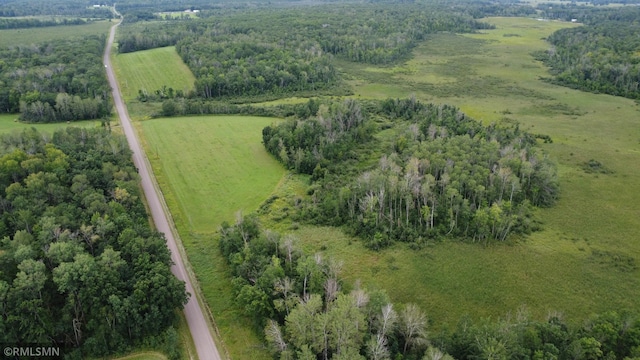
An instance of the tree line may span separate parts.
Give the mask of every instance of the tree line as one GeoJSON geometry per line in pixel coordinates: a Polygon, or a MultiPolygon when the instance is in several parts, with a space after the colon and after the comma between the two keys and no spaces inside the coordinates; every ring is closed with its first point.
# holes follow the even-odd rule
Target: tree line
{"type": "Polygon", "coordinates": [[[23,45],[0,49],[0,113],[21,113],[20,119],[27,122],[42,122],[69,121],[104,118],[111,112],[110,90],[101,61],[106,39],[106,36],[88,36],[80,39],[55,40],[39,44],[23,45]]]}
{"type": "Polygon", "coordinates": [[[640,58],[637,53],[640,43],[640,28],[637,23],[640,18],[640,10],[636,7],[609,8],[568,7],[554,10],[555,16],[575,18],[585,23],[585,26],[557,31],[546,39],[554,46],[546,52],[538,53],[537,57],[550,67],[553,77],[552,81],[570,87],[586,91],[604,93],[636,99],[640,99],[640,58]]]}
{"type": "Polygon", "coordinates": [[[262,333],[274,359],[304,359],[313,360],[404,359],[441,360],[464,359],[640,359],[640,322],[637,314],[629,312],[609,312],[592,316],[581,325],[569,325],[560,312],[550,312],[545,320],[534,320],[524,307],[502,318],[473,320],[467,316],[451,327],[434,324],[416,304],[394,304],[384,291],[369,291],[358,284],[345,284],[340,278],[342,264],[319,253],[312,255],[305,254],[298,247],[298,239],[291,235],[284,235],[262,228],[254,215],[244,216],[238,212],[235,224],[224,223],[220,230],[220,249],[231,267],[234,292],[237,302],[262,333]],[[444,330],[433,331],[434,326],[444,330]]]}
{"type": "Polygon", "coordinates": [[[288,168],[296,172],[311,175],[310,199],[301,208],[299,216],[310,221],[334,225],[344,225],[349,232],[363,238],[368,247],[378,249],[398,240],[418,244],[437,236],[457,236],[484,242],[491,240],[505,241],[511,234],[527,233],[539,227],[531,215],[534,206],[551,206],[559,193],[555,165],[536,147],[536,137],[519,129],[518,125],[505,122],[486,126],[466,116],[453,106],[426,104],[412,99],[360,102],[352,100],[319,105],[311,101],[306,105],[308,117],[291,120],[263,129],[263,142],[267,150],[288,168]],[[382,137],[380,128],[373,119],[384,124],[386,136],[382,137]]]}
{"type": "Polygon", "coordinates": [[[131,153],[123,136],[112,135],[107,129],[66,128],[49,136],[32,129],[0,137],[0,269],[0,342],[14,346],[36,344],[63,347],[72,358],[102,357],[143,345],[166,349],[171,358],[177,358],[179,340],[175,330],[176,310],[186,304],[185,286],[170,273],[171,258],[162,235],[151,229],[139,192],[137,172],[131,161],[131,153]]]}
{"type": "Polygon", "coordinates": [[[94,2],[83,0],[49,0],[44,2],[37,0],[3,0],[0,4],[0,17],[15,17],[32,16],[57,15],[72,16],[82,18],[94,18],[109,19],[113,17],[112,13],[108,8],[104,7],[95,8],[92,6],[96,3],[105,3],[100,1],[94,2]]]}
{"type": "Polygon", "coordinates": [[[70,19],[66,18],[60,19],[55,19],[55,18],[44,20],[46,19],[26,18],[16,19],[6,18],[2,18],[0,21],[0,29],[18,29],[22,28],[43,27],[55,26],[78,25],[83,25],[88,24],[86,20],[78,18],[70,19]]]}

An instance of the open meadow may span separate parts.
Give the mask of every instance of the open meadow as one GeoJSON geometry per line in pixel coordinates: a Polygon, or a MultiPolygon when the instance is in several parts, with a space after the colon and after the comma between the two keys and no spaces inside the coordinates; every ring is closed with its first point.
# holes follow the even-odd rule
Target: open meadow
{"type": "MultiPolygon", "coordinates": [[[[554,143],[541,145],[558,166],[561,183],[560,200],[554,207],[537,211],[544,230],[510,242],[484,247],[455,240],[433,243],[418,251],[401,244],[379,252],[368,250],[356,239],[345,236],[339,229],[302,226],[290,222],[284,199],[293,192],[304,193],[304,180],[288,176],[275,191],[282,198],[271,204],[271,212],[260,215],[265,226],[298,235],[300,247],[311,253],[320,252],[344,261],[343,277],[347,286],[360,279],[364,288],[385,289],[394,302],[420,304],[435,330],[453,326],[465,313],[474,318],[503,316],[525,305],[534,317],[542,320],[551,310],[563,313],[568,322],[579,323],[592,314],[612,310],[640,311],[637,301],[640,296],[640,182],[636,181],[640,176],[640,128],[637,104],[627,99],[578,91],[541,81],[550,74],[530,53],[549,47],[542,39],[558,29],[576,24],[517,18],[490,18],[498,29],[470,35],[435,34],[414,51],[414,58],[393,68],[338,62],[358,99],[415,96],[421,100],[455,105],[474,118],[488,123],[504,118],[515,119],[532,132],[549,135],[554,143]],[[603,166],[595,169],[587,165],[592,159],[603,166]]],[[[193,266],[228,349],[234,358],[255,358],[264,355],[249,322],[233,302],[229,273],[218,251],[214,233],[221,220],[232,220],[235,210],[253,211],[271,194],[281,178],[284,170],[261,148],[259,131],[273,119],[234,117],[205,117],[150,120],[139,123],[147,151],[173,214],[193,266]],[[241,346],[247,338],[252,345],[241,346]]]]}
{"type": "Polygon", "coordinates": [[[113,61],[120,84],[124,99],[130,101],[137,98],[139,90],[151,94],[165,86],[172,89],[187,92],[193,89],[195,79],[189,68],[182,61],[173,46],[124,54],[118,54],[113,56],[113,61]]]}
{"type": "Polygon", "coordinates": [[[109,28],[114,24],[107,20],[102,20],[83,25],[74,25],[17,29],[8,29],[0,30],[0,47],[5,47],[21,45],[37,44],[46,41],[62,39],[68,39],[79,38],[90,35],[107,35],[109,28]]]}

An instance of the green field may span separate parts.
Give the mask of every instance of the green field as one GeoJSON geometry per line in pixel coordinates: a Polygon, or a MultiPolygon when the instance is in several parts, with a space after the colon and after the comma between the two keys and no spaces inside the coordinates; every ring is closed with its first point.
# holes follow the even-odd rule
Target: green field
{"type": "Polygon", "coordinates": [[[16,121],[18,114],[0,114],[0,133],[9,133],[15,131],[19,131],[22,129],[33,127],[42,132],[52,133],[57,130],[68,126],[83,127],[97,127],[101,126],[101,122],[92,120],[88,121],[82,121],[67,123],[58,123],[36,124],[30,124],[16,121]]]}
{"type": "Polygon", "coordinates": [[[136,99],[139,90],[143,90],[151,94],[164,86],[177,90],[181,90],[187,92],[193,89],[195,79],[189,68],[182,61],[174,47],[161,48],[117,55],[113,56],[113,62],[124,99],[128,101],[136,99]]]}
{"type": "MultiPolygon", "coordinates": [[[[413,95],[422,100],[456,105],[475,118],[488,123],[506,117],[517,120],[530,131],[550,135],[554,143],[541,145],[559,165],[561,196],[557,206],[537,211],[544,230],[511,242],[483,247],[454,240],[431,244],[422,250],[411,250],[401,243],[379,253],[365,249],[360,242],[345,235],[337,229],[302,226],[293,232],[300,238],[300,246],[310,253],[318,251],[345,261],[343,275],[347,285],[361,278],[364,288],[385,288],[394,302],[417,302],[427,313],[434,327],[453,326],[465,313],[475,318],[489,316],[496,318],[525,305],[536,318],[542,319],[551,311],[561,311],[568,322],[580,322],[593,313],[626,309],[640,313],[637,301],[640,295],[640,183],[636,179],[640,178],[640,133],[638,105],[631,100],[577,91],[543,82],[540,78],[549,76],[547,70],[531,57],[531,52],[548,48],[543,38],[560,28],[577,25],[518,18],[488,18],[498,29],[471,35],[436,34],[415,50],[413,59],[394,67],[379,67],[339,62],[358,98],[381,98],[413,95]],[[611,172],[598,174],[584,172],[584,164],[591,159],[601,162],[611,172]]],[[[252,358],[258,354],[241,353],[245,337],[258,344],[233,302],[227,271],[212,234],[221,219],[232,219],[237,206],[232,199],[245,199],[250,188],[242,183],[228,186],[224,180],[237,178],[242,166],[226,165],[230,158],[239,159],[249,156],[236,153],[237,149],[248,149],[245,139],[254,135],[256,166],[251,184],[258,184],[263,176],[279,167],[263,152],[259,156],[259,131],[270,119],[250,129],[230,120],[219,120],[233,125],[218,125],[209,118],[181,118],[142,122],[149,156],[160,179],[189,255],[225,342],[234,358],[252,358]],[[210,190],[226,186],[223,199],[210,190]],[[229,149],[213,150],[217,144],[229,149]]],[[[286,204],[279,200],[274,203],[273,212],[261,220],[268,226],[288,233],[293,225],[285,218],[286,204]]],[[[280,183],[277,193],[283,197],[295,192],[304,193],[304,183],[294,177],[280,183]]],[[[266,190],[252,194],[253,208],[270,194],[266,190]]]]}
{"type": "Polygon", "coordinates": [[[225,347],[234,359],[257,359],[268,358],[250,325],[250,321],[241,315],[241,310],[236,307],[232,293],[227,265],[219,253],[215,238],[215,233],[222,221],[234,222],[236,210],[241,210],[245,213],[253,212],[274,191],[284,174],[284,169],[266,153],[261,144],[261,129],[279,120],[269,118],[232,116],[209,116],[146,120],[137,124],[144,138],[146,151],[170,209],[203,293],[213,314],[225,347]]]}
{"type": "Polygon", "coordinates": [[[109,29],[113,24],[112,22],[105,20],[103,21],[98,21],[83,25],[58,26],[23,29],[12,29],[0,30],[0,47],[4,47],[21,45],[38,44],[46,41],[62,39],[77,38],[90,35],[107,35],[109,29]]]}

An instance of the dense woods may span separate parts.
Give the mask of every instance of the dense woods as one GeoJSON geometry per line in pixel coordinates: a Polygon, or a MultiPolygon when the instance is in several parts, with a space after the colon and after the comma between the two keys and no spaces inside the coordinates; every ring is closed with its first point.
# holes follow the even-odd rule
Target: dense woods
{"type": "Polygon", "coordinates": [[[309,117],[290,121],[263,130],[263,141],[267,150],[293,171],[311,175],[316,184],[309,190],[313,198],[301,210],[303,217],[324,223],[347,226],[350,231],[363,238],[371,248],[380,248],[395,240],[419,243],[429,238],[446,235],[466,237],[475,241],[504,240],[512,233],[526,233],[537,227],[531,217],[532,206],[551,206],[557,197],[558,187],[555,166],[536,148],[536,137],[520,130],[516,124],[502,123],[485,126],[461,113],[458,109],[444,105],[424,104],[414,99],[390,100],[362,105],[353,100],[319,106],[313,102],[307,104],[309,117]],[[373,118],[384,121],[385,131],[378,130],[373,118]]]}
{"type": "Polygon", "coordinates": [[[435,360],[464,359],[640,359],[640,321],[636,316],[626,313],[609,312],[591,317],[582,325],[570,326],[559,312],[550,312],[545,321],[534,320],[524,307],[503,318],[473,321],[465,317],[449,330],[432,331],[428,315],[413,304],[393,304],[384,291],[369,291],[358,284],[345,284],[340,278],[342,264],[320,254],[308,255],[299,250],[296,237],[262,229],[255,217],[238,214],[235,225],[223,224],[221,230],[220,249],[232,268],[235,298],[248,316],[255,320],[255,326],[262,330],[275,359],[412,359],[435,360]]]}
{"type": "Polygon", "coordinates": [[[65,40],[52,41],[39,44],[21,45],[0,49],[0,113],[21,113],[20,119],[27,122],[45,122],[99,119],[108,116],[111,112],[110,89],[107,82],[102,63],[102,55],[107,35],[65,40]]]}
{"type": "Polygon", "coordinates": [[[547,39],[554,46],[544,54],[538,54],[538,58],[551,67],[554,81],[560,84],[587,91],[604,93],[636,99],[640,99],[640,57],[638,53],[640,46],[640,9],[634,7],[595,9],[574,6],[548,10],[553,17],[572,18],[584,22],[585,26],[557,31],[547,39]]]}
{"type": "Polygon", "coordinates": [[[162,236],[150,228],[146,212],[139,195],[138,177],[125,139],[102,129],[68,129],[56,132],[51,138],[32,129],[0,137],[0,301],[0,342],[17,346],[33,343],[70,348],[78,358],[96,357],[123,351],[134,345],[155,342],[152,347],[167,343],[168,354],[175,358],[177,335],[171,327],[175,319],[175,309],[182,307],[186,300],[184,285],[170,273],[170,255],[162,236]]]}

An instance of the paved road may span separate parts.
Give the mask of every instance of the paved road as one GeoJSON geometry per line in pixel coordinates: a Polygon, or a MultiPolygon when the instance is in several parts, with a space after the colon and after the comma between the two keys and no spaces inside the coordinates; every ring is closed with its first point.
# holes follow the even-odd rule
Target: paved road
{"type": "MultiPolygon", "coordinates": [[[[133,152],[133,161],[139,172],[144,193],[154,222],[158,231],[164,233],[171,253],[171,257],[174,263],[172,270],[176,277],[186,283],[186,289],[189,293],[194,294],[192,285],[177,247],[175,239],[169,225],[168,217],[163,208],[160,198],[162,194],[157,192],[153,185],[150,168],[134,131],[111,65],[109,56],[115,36],[115,31],[120,22],[111,28],[110,34],[103,61],[105,65],[115,104],[122,126],[130,147],[133,152]]],[[[203,312],[195,296],[192,295],[184,309],[187,322],[195,344],[199,360],[221,360],[203,312]]]]}

